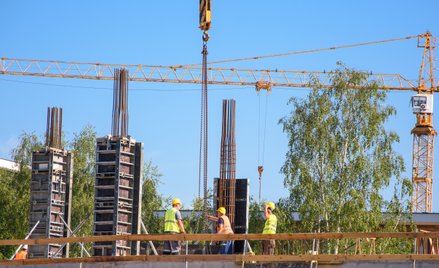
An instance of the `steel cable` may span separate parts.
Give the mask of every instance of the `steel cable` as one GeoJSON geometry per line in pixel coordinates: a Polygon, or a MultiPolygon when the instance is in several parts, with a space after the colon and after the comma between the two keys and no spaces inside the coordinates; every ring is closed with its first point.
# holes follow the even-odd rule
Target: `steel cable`
{"type": "MultiPolygon", "coordinates": [[[[369,45],[376,44],[406,40],[422,37],[422,35],[417,35],[415,36],[411,36],[374,41],[360,43],[345,45],[330,47],[320,48],[307,50],[287,52],[285,53],[278,53],[274,54],[257,56],[234,59],[221,60],[209,62],[208,65],[209,65],[234,62],[265,59],[268,58],[281,57],[295,55],[311,53],[324,51],[342,49],[369,45]]],[[[190,64],[180,65],[184,67],[195,66],[199,66],[199,63],[190,64]]]]}

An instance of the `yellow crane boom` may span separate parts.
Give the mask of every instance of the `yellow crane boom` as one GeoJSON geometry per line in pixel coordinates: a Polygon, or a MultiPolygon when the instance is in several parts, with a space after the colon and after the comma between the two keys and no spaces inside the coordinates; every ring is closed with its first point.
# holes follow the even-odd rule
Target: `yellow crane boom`
{"type": "MultiPolygon", "coordinates": [[[[146,65],[138,64],[120,64],[77,62],[72,62],[53,60],[6,58],[5,57],[0,59],[0,74],[8,75],[27,76],[36,76],[60,78],[70,78],[100,80],[114,80],[114,69],[119,68],[125,68],[129,70],[129,80],[139,82],[160,82],[177,83],[202,84],[202,68],[181,65],[175,66],[146,65]]],[[[208,68],[208,84],[250,86],[255,86],[259,89],[269,87],[285,87],[306,88],[316,86],[327,88],[331,87],[330,72],[324,72],[293,70],[264,70],[248,69],[226,68],[208,68]]],[[[369,77],[369,81],[379,81],[381,89],[394,90],[417,90],[416,82],[413,82],[399,74],[392,74],[372,73],[369,77]]],[[[435,88],[435,92],[439,91],[439,88],[435,88]]]]}

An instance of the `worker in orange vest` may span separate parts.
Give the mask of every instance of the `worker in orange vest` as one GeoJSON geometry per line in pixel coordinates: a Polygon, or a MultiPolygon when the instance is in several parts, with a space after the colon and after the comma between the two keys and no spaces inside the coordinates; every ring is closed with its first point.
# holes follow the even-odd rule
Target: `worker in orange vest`
{"type": "MultiPolygon", "coordinates": [[[[217,211],[218,213],[218,217],[211,216],[207,216],[208,218],[217,222],[217,233],[220,234],[231,234],[235,233],[233,232],[229,218],[225,215],[227,210],[223,207],[219,207],[217,211]]],[[[233,251],[234,241],[224,241],[222,242],[221,243],[220,250],[220,254],[233,254],[233,251]]]]}
{"type": "Polygon", "coordinates": [[[16,254],[14,259],[17,260],[27,259],[27,254],[28,246],[26,245],[25,244],[17,254],[16,254]]]}

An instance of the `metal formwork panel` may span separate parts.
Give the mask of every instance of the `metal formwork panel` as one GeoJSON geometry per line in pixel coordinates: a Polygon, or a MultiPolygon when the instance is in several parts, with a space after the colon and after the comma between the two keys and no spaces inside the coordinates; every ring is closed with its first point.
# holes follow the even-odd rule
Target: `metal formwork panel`
{"type": "MultiPolygon", "coordinates": [[[[140,216],[141,176],[143,158],[141,153],[143,145],[130,138],[114,138],[108,136],[103,138],[97,139],[96,162],[95,193],[93,235],[137,234],[140,230],[139,225],[140,216]]],[[[138,253],[138,242],[120,241],[111,241],[107,242],[97,242],[93,243],[93,256],[120,256],[133,255],[138,253]]]]}
{"type": "MultiPolygon", "coordinates": [[[[234,208],[235,217],[235,221],[233,229],[235,234],[245,234],[248,232],[249,210],[249,179],[236,179],[234,185],[235,201],[234,208]]],[[[220,189],[219,184],[220,179],[215,177],[214,182],[214,210],[216,211],[219,206],[219,193],[220,189]]],[[[244,241],[235,241],[235,245],[234,247],[235,253],[242,253],[244,250],[244,241]]],[[[232,180],[225,180],[226,182],[225,187],[231,187],[230,184],[233,183],[232,180]]]]}
{"type": "MultiPolygon", "coordinates": [[[[237,234],[245,234],[248,232],[249,218],[249,179],[236,179],[235,206],[235,221],[234,232],[237,234]]],[[[235,253],[244,253],[244,241],[240,240],[241,241],[235,241],[234,249],[235,253]]]]}
{"type": "MultiPolygon", "coordinates": [[[[30,198],[29,231],[39,220],[40,222],[31,235],[29,239],[67,237],[68,235],[67,230],[64,226],[63,220],[69,225],[70,218],[72,179],[72,154],[66,151],[52,148],[47,148],[46,150],[33,152],[32,157],[32,172],[30,198]]],[[[41,258],[64,257],[68,256],[68,247],[63,251],[59,251],[61,244],[50,244],[48,245],[30,245],[28,256],[30,259],[41,258]]]]}

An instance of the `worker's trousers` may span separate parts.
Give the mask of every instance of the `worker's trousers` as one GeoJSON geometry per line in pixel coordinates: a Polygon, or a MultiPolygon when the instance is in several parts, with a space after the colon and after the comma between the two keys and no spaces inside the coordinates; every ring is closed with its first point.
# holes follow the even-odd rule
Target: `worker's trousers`
{"type": "MultiPolygon", "coordinates": [[[[163,254],[166,255],[179,255],[180,253],[181,248],[180,241],[164,241],[164,245],[163,254]]],[[[167,233],[175,234],[177,233],[169,232],[164,232],[167,233]]]]}
{"type": "Polygon", "coordinates": [[[275,247],[275,240],[264,240],[263,239],[262,244],[263,255],[274,255],[275,247]]]}
{"type": "Polygon", "coordinates": [[[220,254],[233,254],[234,242],[235,241],[222,241],[220,247],[220,254]]]}

